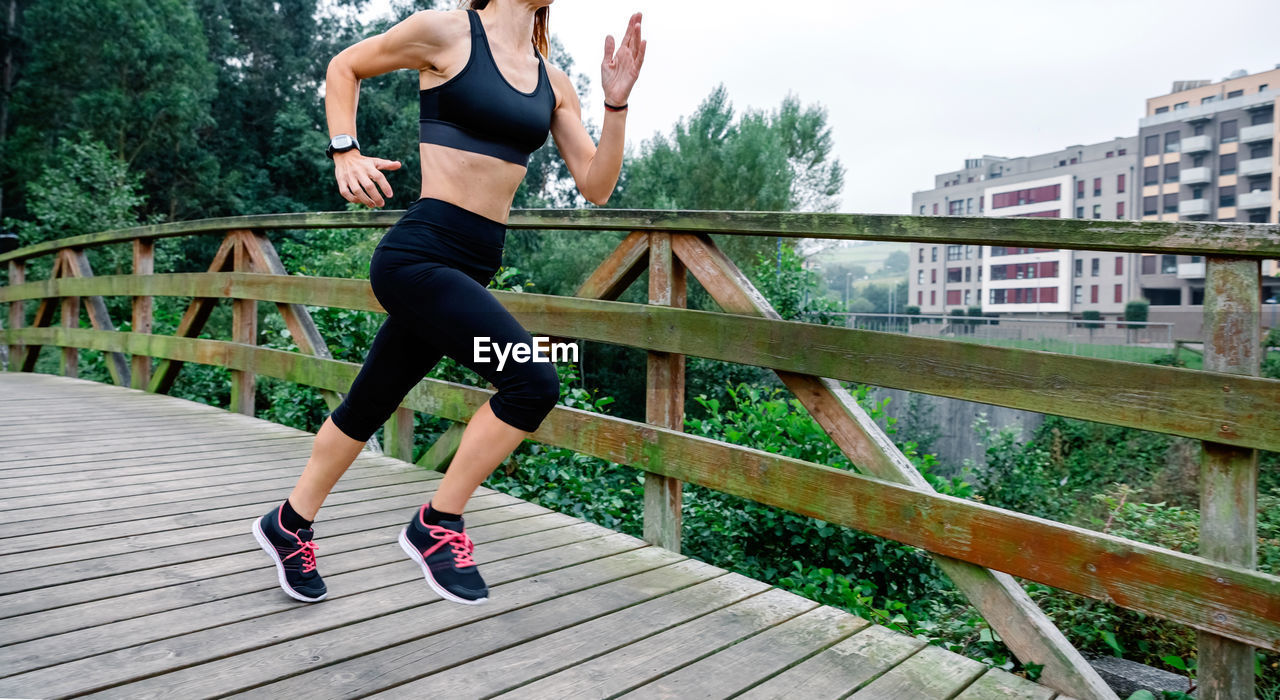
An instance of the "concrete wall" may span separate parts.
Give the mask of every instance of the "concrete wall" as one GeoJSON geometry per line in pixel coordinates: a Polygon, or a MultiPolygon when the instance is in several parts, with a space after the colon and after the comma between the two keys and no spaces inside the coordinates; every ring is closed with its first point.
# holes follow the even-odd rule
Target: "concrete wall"
{"type": "Polygon", "coordinates": [[[1020,431],[1024,442],[1044,422],[1043,414],[894,389],[872,387],[870,394],[878,403],[888,396],[891,400],[885,410],[886,414],[898,419],[899,435],[917,436],[924,432],[937,435],[928,451],[937,454],[940,462],[939,475],[957,474],[966,459],[972,460],[976,468],[986,465],[986,445],[980,442],[972,427],[980,413],[985,413],[990,424],[996,431],[1005,426],[1016,426],[1020,431]]]}

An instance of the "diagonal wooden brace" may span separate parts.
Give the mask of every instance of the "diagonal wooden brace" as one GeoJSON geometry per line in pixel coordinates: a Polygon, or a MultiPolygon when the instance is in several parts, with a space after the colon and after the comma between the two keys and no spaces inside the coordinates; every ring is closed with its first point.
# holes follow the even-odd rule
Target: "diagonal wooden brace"
{"type": "MultiPolygon", "coordinates": [[[[80,249],[70,249],[62,251],[63,261],[62,269],[64,277],[85,278],[93,278],[93,273],[85,252],[80,249]]],[[[116,331],[109,315],[102,296],[93,296],[84,298],[86,308],[92,327],[97,330],[116,331]]],[[[114,382],[120,386],[130,386],[131,382],[130,360],[124,353],[108,352],[106,359],[107,368],[114,382]]]]}
{"type": "MultiPolygon", "coordinates": [[[[195,338],[202,331],[217,302],[216,298],[194,298],[190,303],[183,316],[175,333],[176,337],[195,338]]],[[[183,363],[175,360],[162,360],[157,365],[147,390],[152,393],[168,393],[176,380],[183,363]]],[[[238,233],[234,231],[228,234],[217,251],[209,268],[209,272],[218,272],[231,271],[234,266],[234,253],[239,237],[238,233]]]]}
{"type": "MultiPolygon", "coordinates": [[[[40,300],[33,322],[32,327],[47,327],[51,325],[59,299],[46,297],[40,300]]],[[[38,345],[25,345],[12,361],[22,372],[33,372],[42,346],[38,345]]],[[[56,279],[64,276],[63,269],[63,256],[57,255],[54,259],[49,275],[49,279],[56,279]]]]}
{"type": "MultiPolygon", "coordinates": [[[[291,335],[301,352],[326,359],[332,359],[332,355],[309,312],[304,305],[291,303],[277,303],[277,307],[291,335]]],[[[267,236],[259,231],[252,231],[243,236],[242,241],[250,258],[253,271],[266,274],[288,275],[274,247],[267,236]]],[[[330,410],[336,408],[345,397],[340,393],[321,389],[321,394],[330,410]]]]}
{"type": "MultiPolygon", "coordinates": [[[[1012,576],[946,557],[933,555],[940,568],[947,574],[1023,663],[1044,664],[1040,683],[1077,698],[1091,700],[1115,700],[1116,695],[1028,595],[1012,576]]],[[[872,475],[924,490],[933,488],[848,392],[835,380],[781,371],[777,374],[854,465],[872,475]]],[[[705,234],[672,234],[672,249],[725,312],[779,319],[779,315],[745,275],[705,234]]]]}

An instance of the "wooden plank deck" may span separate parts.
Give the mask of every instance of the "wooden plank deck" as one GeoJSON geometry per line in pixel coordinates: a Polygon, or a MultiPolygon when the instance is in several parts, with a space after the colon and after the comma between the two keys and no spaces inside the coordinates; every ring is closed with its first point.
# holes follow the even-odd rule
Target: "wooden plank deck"
{"type": "Polygon", "coordinates": [[[389,457],[362,453],[328,499],[317,524],[320,567],[331,593],[321,604],[298,603],[278,590],[274,570],[250,533],[249,522],[288,494],[310,451],[313,435],[194,402],[50,374],[0,373],[0,697],[363,697],[630,698],[1016,698],[1053,699],[1053,691],[776,588],[482,487],[467,509],[469,530],[492,593],[485,606],[461,606],[439,600],[395,543],[398,531],[429,494],[440,475],[389,457]]]}

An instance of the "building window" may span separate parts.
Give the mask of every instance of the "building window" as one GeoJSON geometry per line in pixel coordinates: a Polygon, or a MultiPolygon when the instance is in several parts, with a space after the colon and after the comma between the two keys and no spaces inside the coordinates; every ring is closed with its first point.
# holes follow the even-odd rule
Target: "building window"
{"type": "Polygon", "coordinates": [[[919,214],[924,216],[925,212],[925,205],[921,204],[919,208],[919,214]]]}
{"type": "Polygon", "coordinates": [[[1250,145],[1250,159],[1263,158],[1267,158],[1271,156],[1272,151],[1271,144],[1269,143],[1256,144],[1250,145]]]}
{"type": "Polygon", "coordinates": [[[936,291],[931,291],[930,296],[930,305],[932,306],[936,305],[936,291]]]}
{"type": "Polygon", "coordinates": [[[948,215],[956,215],[963,214],[963,200],[956,199],[958,200],[952,200],[948,202],[948,215]]]}
{"type": "Polygon", "coordinates": [[[937,268],[931,268],[931,283],[936,284],[937,282],[937,268]]]}
{"type": "Polygon", "coordinates": [[[938,246],[931,246],[931,262],[937,262],[938,258],[938,246]]]}
{"type": "Polygon", "coordinates": [[[923,264],[924,260],[924,249],[922,246],[918,251],[918,262],[923,264]]]}
{"type": "Polygon", "coordinates": [[[1179,195],[1175,193],[1163,195],[1163,213],[1177,213],[1178,207],[1178,199],[1179,195]]]}
{"type": "Polygon", "coordinates": [[[1237,120],[1231,120],[1220,122],[1220,137],[1219,141],[1222,143],[1233,142],[1238,139],[1238,127],[1237,120]]]}
{"type": "Polygon", "coordinates": [[[1236,206],[1235,186],[1223,186],[1219,188],[1219,200],[1218,204],[1219,208],[1232,207],[1236,206]]]}
{"type": "Polygon", "coordinates": [[[1160,142],[1159,135],[1151,135],[1146,137],[1144,151],[1144,155],[1154,155],[1160,153],[1159,144],[1160,142]]]}
{"type": "Polygon", "coordinates": [[[1234,98],[1243,95],[1243,89],[1238,90],[1230,91],[1227,94],[1226,99],[1234,98]]]}
{"type": "Polygon", "coordinates": [[[1203,186],[1196,186],[1192,188],[1192,194],[1191,199],[1196,200],[1203,198],[1203,186]]]}
{"type": "Polygon", "coordinates": [[[1101,206],[1102,205],[1098,204],[1093,205],[1092,218],[1095,219],[1101,219],[1101,206]]]}
{"type": "Polygon", "coordinates": [[[974,254],[975,250],[975,246],[969,245],[964,246],[964,255],[965,259],[973,259],[974,254]]]}
{"type": "Polygon", "coordinates": [[[1143,198],[1143,215],[1154,215],[1158,213],[1158,196],[1148,196],[1143,198]]]}
{"type": "Polygon", "coordinates": [[[959,305],[961,302],[961,290],[948,290],[946,294],[946,305],[959,305]]]}
{"type": "Polygon", "coordinates": [[[1180,131],[1169,131],[1164,136],[1164,152],[1167,153],[1178,152],[1180,147],[1180,131]]]}
{"type": "Polygon", "coordinates": [[[1159,166],[1146,166],[1143,171],[1143,185],[1154,185],[1159,184],[1159,166]]]}
{"type": "Polygon", "coordinates": [[[1073,157],[1069,161],[1070,164],[1076,164],[1078,161],[1078,159],[1073,157]]]}
{"type": "Polygon", "coordinates": [[[1219,175],[1228,175],[1236,173],[1237,163],[1237,153],[1231,153],[1229,154],[1224,154],[1219,157],[1219,175]]]}
{"type": "Polygon", "coordinates": [[[965,289],[964,292],[964,304],[967,306],[971,304],[972,295],[972,290],[965,289]]]}
{"type": "Polygon", "coordinates": [[[1203,122],[1197,122],[1193,127],[1193,135],[1199,136],[1205,134],[1205,126],[1203,122]]]}
{"type": "Polygon", "coordinates": [[[1096,277],[1100,276],[1100,258],[1094,257],[1091,261],[1091,276],[1096,277]]]}
{"type": "Polygon", "coordinates": [[[1075,263],[1074,272],[1074,276],[1078,278],[1083,276],[1083,259],[1078,258],[1073,262],[1075,263]]]}
{"type": "Polygon", "coordinates": [[[1091,285],[1091,303],[1098,303],[1099,297],[1099,285],[1091,285]]]}
{"type": "Polygon", "coordinates": [[[1177,182],[1179,178],[1179,168],[1180,164],[1178,162],[1166,163],[1164,169],[1164,182],[1168,183],[1173,182],[1177,182]]]}
{"type": "Polygon", "coordinates": [[[1084,206],[1077,206],[1075,213],[1075,218],[1080,219],[1084,218],[1084,206]]]}
{"type": "Polygon", "coordinates": [[[953,261],[962,259],[962,246],[958,245],[947,245],[946,258],[949,261],[953,261]]]}
{"type": "Polygon", "coordinates": [[[917,302],[917,306],[922,306],[923,304],[923,293],[922,291],[918,291],[917,302]]]}
{"type": "Polygon", "coordinates": [[[1122,173],[1117,175],[1117,193],[1121,193],[1125,192],[1125,181],[1126,175],[1122,173]]]}
{"type": "Polygon", "coordinates": [[[1093,179],[1093,196],[1097,197],[1101,195],[1102,185],[1102,178],[1098,177],[1093,179]]]}
{"type": "Polygon", "coordinates": [[[1157,107],[1154,111],[1155,114],[1160,114],[1165,113],[1169,111],[1169,106],[1160,106],[1162,107],[1157,107]]]}
{"type": "Polygon", "coordinates": [[[1173,105],[1173,108],[1175,111],[1178,110],[1186,109],[1188,105],[1188,101],[1183,101],[1173,105]]]}
{"type": "Polygon", "coordinates": [[[1061,196],[1061,188],[1059,184],[1001,193],[993,195],[993,209],[1059,200],[1061,196]]]}
{"type": "Polygon", "coordinates": [[[938,211],[939,206],[936,202],[932,204],[932,214],[936,216],[938,213],[938,211]]]}
{"type": "Polygon", "coordinates": [[[1256,125],[1272,123],[1273,119],[1273,110],[1258,110],[1251,115],[1250,125],[1256,125]]]}
{"type": "Polygon", "coordinates": [[[966,213],[973,214],[973,198],[967,198],[966,203],[966,213]]]}
{"type": "Polygon", "coordinates": [[[1110,158],[1114,157],[1114,151],[1107,151],[1105,155],[1105,158],[1110,158]]]}
{"type": "Polygon", "coordinates": [[[970,282],[971,280],[972,267],[965,266],[964,271],[964,282],[970,282]]]}
{"type": "Polygon", "coordinates": [[[1122,156],[1126,155],[1128,149],[1124,148],[1120,148],[1117,152],[1117,156],[1122,156]]]}
{"type": "Polygon", "coordinates": [[[1157,268],[1157,262],[1155,254],[1143,254],[1142,257],[1141,274],[1145,275],[1156,274],[1157,268]]]}
{"type": "Polygon", "coordinates": [[[1200,167],[1204,165],[1205,157],[1202,155],[1197,155],[1193,157],[1193,161],[1192,163],[1193,167],[1200,167]]]}
{"type": "Polygon", "coordinates": [[[1115,264],[1114,274],[1118,276],[1123,275],[1123,256],[1116,256],[1114,260],[1115,264]]]}
{"type": "Polygon", "coordinates": [[[1160,256],[1161,268],[1161,274],[1175,274],[1177,271],[1177,256],[1165,254],[1160,256]]]}
{"type": "Polygon", "coordinates": [[[1076,194],[1077,198],[1083,198],[1085,195],[1085,183],[1083,179],[1077,181],[1077,189],[1076,194]]]}
{"type": "Polygon", "coordinates": [[[1075,285],[1073,293],[1073,302],[1078,304],[1083,302],[1083,287],[1079,285],[1075,285]]]}
{"type": "Polygon", "coordinates": [[[1116,219],[1123,219],[1125,215],[1125,203],[1123,200],[1116,203],[1116,219]]]}
{"type": "Polygon", "coordinates": [[[1114,284],[1114,297],[1113,301],[1116,303],[1120,303],[1122,300],[1122,284],[1114,284]]]}

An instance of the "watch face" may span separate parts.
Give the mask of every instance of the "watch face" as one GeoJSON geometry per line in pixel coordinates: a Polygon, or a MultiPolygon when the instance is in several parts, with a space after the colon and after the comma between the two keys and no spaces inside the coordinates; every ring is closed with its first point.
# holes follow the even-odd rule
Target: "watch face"
{"type": "Polygon", "coordinates": [[[333,138],[331,144],[333,148],[338,149],[348,148],[353,144],[353,140],[351,136],[343,134],[344,135],[339,135],[333,138]]]}

